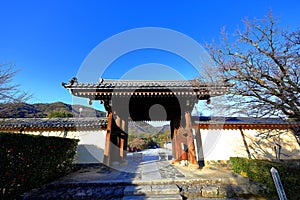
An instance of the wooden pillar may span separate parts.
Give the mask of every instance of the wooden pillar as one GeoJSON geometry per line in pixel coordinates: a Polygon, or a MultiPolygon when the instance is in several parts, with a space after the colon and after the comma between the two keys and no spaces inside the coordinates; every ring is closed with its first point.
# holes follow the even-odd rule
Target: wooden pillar
{"type": "Polygon", "coordinates": [[[114,121],[113,122],[111,135],[110,144],[110,163],[114,161],[120,162],[120,133],[114,121]]]}
{"type": "Polygon", "coordinates": [[[174,121],[172,120],[171,119],[170,124],[171,137],[172,143],[172,159],[175,160],[176,160],[176,144],[175,146],[176,142],[176,138],[175,136],[176,136],[175,132],[174,121]]]}
{"type": "Polygon", "coordinates": [[[124,158],[124,140],[125,134],[123,133],[120,137],[120,143],[119,147],[120,151],[119,149],[119,154],[122,161],[124,158]]]}
{"type": "Polygon", "coordinates": [[[124,133],[121,133],[122,127],[122,121],[120,117],[121,116],[116,115],[115,119],[116,123],[116,127],[118,130],[118,135],[117,137],[118,143],[116,147],[116,151],[118,154],[119,159],[117,160],[123,160],[123,156],[124,140],[124,133]]]}
{"type": "Polygon", "coordinates": [[[175,159],[179,161],[183,160],[182,159],[181,157],[182,155],[182,145],[181,147],[182,139],[181,141],[180,133],[178,128],[175,128],[174,132],[175,134],[175,145],[176,155],[175,159]]]}
{"type": "Polygon", "coordinates": [[[104,164],[108,165],[108,166],[114,161],[121,162],[124,158],[124,151],[125,147],[127,148],[125,144],[125,140],[126,134],[122,131],[121,127],[121,123],[122,121],[120,117],[116,115],[115,114],[114,116],[112,112],[109,112],[108,117],[108,121],[106,137],[104,155],[104,164]]]}
{"type": "Polygon", "coordinates": [[[115,120],[117,127],[119,127],[121,130],[121,118],[117,115],[115,115],[115,120]]]}
{"type": "Polygon", "coordinates": [[[184,135],[184,131],[183,128],[180,123],[182,121],[179,119],[176,119],[172,120],[173,133],[172,146],[172,153],[174,154],[173,158],[178,161],[185,160],[187,159],[187,155],[185,149],[186,143],[186,139],[184,135]]]}
{"type": "Polygon", "coordinates": [[[191,165],[196,165],[198,164],[196,159],[196,155],[194,143],[194,137],[192,132],[191,121],[191,116],[190,112],[185,112],[185,130],[187,134],[187,138],[188,154],[188,159],[191,165]]]}
{"type": "Polygon", "coordinates": [[[111,139],[112,128],[113,120],[113,116],[112,112],[109,112],[108,115],[108,119],[107,128],[105,144],[104,155],[104,159],[103,163],[109,166],[110,164],[110,155],[111,151],[110,153],[111,139]]]}
{"type": "Polygon", "coordinates": [[[179,148],[178,154],[179,152],[179,158],[177,159],[182,160],[188,160],[187,147],[187,142],[185,134],[185,131],[183,127],[182,126],[178,128],[177,133],[178,133],[177,135],[178,139],[177,143],[179,147],[178,150],[179,148]]]}
{"type": "Polygon", "coordinates": [[[128,119],[126,118],[127,119],[123,119],[122,122],[122,130],[125,132],[124,136],[123,151],[123,156],[122,156],[125,161],[127,157],[128,140],[128,119]]]}
{"type": "Polygon", "coordinates": [[[202,167],[205,165],[204,159],[203,148],[201,134],[200,130],[200,126],[198,125],[197,124],[197,129],[194,129],[195,133],[196,145],[197,148],[196,149],[198,157],[197,156],[197,161],[199,166],[202,167]]]}

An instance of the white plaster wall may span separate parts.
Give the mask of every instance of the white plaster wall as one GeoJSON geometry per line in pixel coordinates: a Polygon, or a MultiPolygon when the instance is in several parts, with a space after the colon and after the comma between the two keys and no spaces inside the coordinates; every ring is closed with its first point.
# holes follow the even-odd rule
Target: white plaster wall
{"type": "Polygon", "coordinates": [[[84,164],[91,163],[103,163],[105,145],[106,133],[105,129],[100,131],[93,131],[77,132],[77,136],[80,141],[79,140],[77,151],[76,159],[76,163],[84,164]]]}
{"type": "MultiPolygon", "coordinates": [[[[230,157],[248,157],[240,130],[222,130],[211,129],[207,130],[200,130],[203,148],[204,158],[206,160],[229,160],[230,157]]],[[[282,146],[281,155],[281,159],[300,159],[300,147],[291,132],[287,131],[283,131],[283,133],[278,134],[279,130],[272,130],[272,134],[276,136],[267,139],[263,139],[258,136],[259,131],[253,130],[243,130],[252,158],[265,159],[276,159],[274,148],[277,142],[282,146]]],[[[103,163],[106,134],[106,130],[100,130],[98,131],[71,131],[67,133],[67,138],[74,138],[80,140],[78,146],[75,163],[87,164],[88,163],[103,163]]],[[[37,131],[33,132],[24,132],[27,134],[63,137],[65,132],[59,131],[42,132],[37,131]]]]}
{"type": "MultiPolygon", "coordinates": [[[[203,148],[204,158],[206,160],[229,160],[230,157],[248,157],[247,153],[240,130],[218,130],[212,129],[210,130],[200,130],[203,148]]],[[[260,133],[256,130],[243,130],[247,144],[249,150],[252,158],[265,159],[276,159],[274,147],[276,143],[280,143],[281,147],[281,159],[300,159],[300,148],[296,140],[290,131],[286,131],[279,136],[273,137],[267,139],[263,139],[257,135],[260,133]]],[[[274,134],[278,135],[279,131],[273,130],[274,134]]]]}
{"type": "Polygon", "coordinates": [[[206,160],[229,160],[229,158],[233,156],[246,157],[247,155],[244,151],[242,138],[240,134],[239,135],[239,130],[222,130],[210,129],[208,130],[201,130],[200,129],[203,148],[204,158],[206,160]]]}
{"type": "Polygon", "coordinates": [[[245,136],[249,149],[252,158],[263,159],[276,159],[276,156],[274,147],[278,147],[278,143],[281,147],[280,159],[300,159],[300,147],[296,139],[293,134],[290,130],[274,130],[263,130],[251,132],[248,130],[244,131],[245,136]],[[269,137],[261,137],[266,134],[267,133],[269,137]],[[263,134],[260,137],[259,134],[263,134]]]}

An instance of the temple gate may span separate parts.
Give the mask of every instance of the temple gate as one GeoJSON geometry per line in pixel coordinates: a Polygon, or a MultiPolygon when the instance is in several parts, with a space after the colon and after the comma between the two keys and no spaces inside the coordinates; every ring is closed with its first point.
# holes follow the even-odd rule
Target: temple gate
{"type": "Polygon", "coordinates": [[[87,98],[91,104],[93,100],[97,100],[103,103],[108,115],[108,121],[105,146],[104,155],[104,163],[109,166],[113,161],[126,162],[128,135],[128,121],[170,121],[172,145],[172,158],[178,161],[187,160],[193,165],[203,165],[204,161],[200,131],[192,127],[191,120],[191,113],[198,100],[205,100],[209,101],[211,97],[224,94],[229,87],[225,85],[205,84],[198,79],[190,80],[172,80],[168,81],[162,80],[101,80],[97,83],[78,83],[77,79],[73,78],[67,83],[61,83],[65,88],[69,90],[72,95],[87,98]],[[165,108],[166,116],[159,111],[154,114],[150,115],[149,110],[157,104],[165,108]]]}

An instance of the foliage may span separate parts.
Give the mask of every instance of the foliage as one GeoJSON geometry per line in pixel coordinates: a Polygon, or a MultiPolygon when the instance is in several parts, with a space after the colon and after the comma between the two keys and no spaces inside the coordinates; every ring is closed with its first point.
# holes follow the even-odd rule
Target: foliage
{"type": "Polygon", "coordinates": [[[128,140],[128,145],[133,148],[134,147],[135,147],[142,150],[148,148],[148,144],[150,140],[151,139],[150,134],[144,133],[139,134],[129,133],[128,140]]]}
{"type": "Polygon", "coordinates": [[[31,135],[8,133],[0,133],[0,179],[0,199],[13,199],[24,192],[53,180],[70,172],[76,151],[78,140],[64,138],[39,136],[31,135]]]}
{"type": "MultiPolygon", "coordinates": [[[[223,30],[220,44],[213,43],[208,45],[211,55],[219,68],[219,75],[225,82],[236,83],[229,91],[232,98],[233,106],[236,105],[235,109],[246,114],[254,116],[286,116],[290,118],[296,118],[299,122],[300,118],[300,77],[300,30],[287,31],[279,27],[278,21],[271,14],[260,20],[255,19],[251,21],[247,19],[244,20],[245,30],[238,29],[232,38],[228,37],[227,33],[223,30]]],[[[211,76],[218,76],[214,74],[211,76]]]]}
{"type": "Polygon", "coordinates": [[[159,146],[163,147],[164,144],[170,140],[171,136],[170,130],[165,130],[163,133],[159,133],[154,135],[153,138],[153,139],[159,146]]]}
{"type": "Polygon", "coordinates": [[[68,118],[73,117],[73,114],[71,112],[57,111],[52,111],[46,116],[49,118],[68,118]]]}
{"type": "Polygon", "coordinates": [[[251,179],[261,183],[265,185],[269,188],[271,197],[275,197],[277,194],[270,171],[271,168],[274,167],[278,170],[282,183],[288,199],[299,199],[300,195],[300,184],[299,186],[300,179],[300,175],[299,166],[294,165],[290,162],[275,162],[264,160],[260,160],[243,158],[231,157],[230,160],[232,164],[232,167],[234,171],[240,174],[245,175],[251,179]]]}
{"type": "Polygon", "coordinates": [[[128,145],[131,147],[138,147],[142,149],[154,148],[158,146],[163,146],[165,142],[169,142],[169,141],[171,137],[170,130],[169,126],[166,125],[162,127],[155,127],[145,122],[137,121],[135,122],[130,122],[129,124],[128,141],[128,145]]]}
{"type": "Polygon", "coordinates": [[[129,145],[130,147],[138,149],[146,149],[146,143],[144,139],[140,138],[132,138],[134,139],[130,140],[129,145]]]}
{"type": "Polygon", "coordinates": [[[128,145],[131,147],[139,147],[140,149],[144,149],[153,148],[158,146],[163,147],[163,146],[165,142],[169,142],[170,136],[171,138],[170,131],[171,130],[166,130],[162,133],[160,132],[155,134],[147,133],[139,133],[132,130],[129,130],[128,139],[128,145]]]}

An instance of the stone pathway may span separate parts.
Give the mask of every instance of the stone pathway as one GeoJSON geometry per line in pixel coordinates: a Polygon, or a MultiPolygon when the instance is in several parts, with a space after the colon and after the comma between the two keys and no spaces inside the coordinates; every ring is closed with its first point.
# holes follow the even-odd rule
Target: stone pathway
{"type": "Polygon", "coordinates": [[[142,161],[133,160],[132,154],[128,154],[128,165],[109,167],[102,165],[84,167],[77,171],[66,176],[43,187],[24,194],[23,199],[127,199],[198,199],[205,197],[215,198],[218,197],[233,197],[237,195],[248,195],[252,193],[257,194],[261,188],[254,185],[246,178],[229,171],[210,167],[199,169],[184,167],[177,165],[172,165],[171,161],[163,160],[158,160],[158,154],[154,155],[155,151],[151,150],[152,151],[144,154],[142,161]],[[249,191],[249,188],[253,188],[257,191],[249,191]]]}
{"type": "Polygon", "coordinates": [[[153,162],[152,162],[142,165],[142,180],[148,181],[153,180],[161,179],[162,177],[158,168],[155,161],[153,162]]]}

